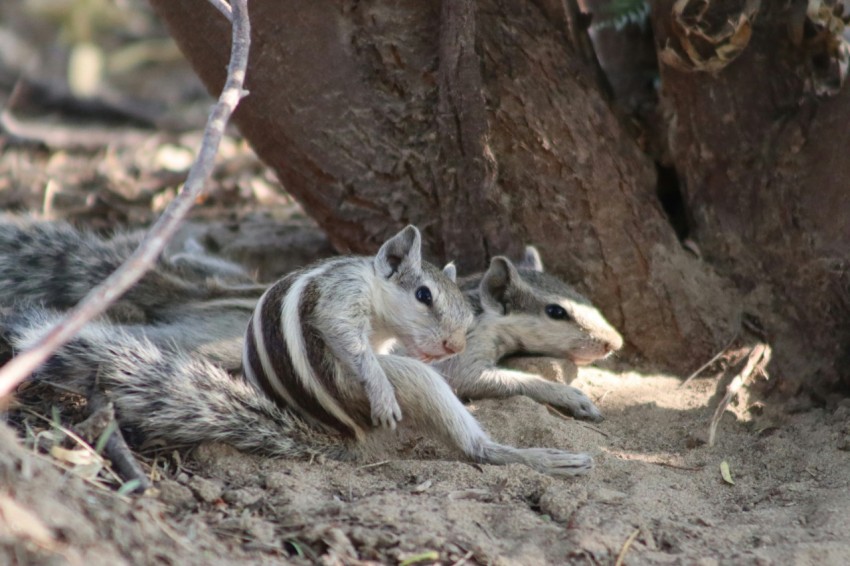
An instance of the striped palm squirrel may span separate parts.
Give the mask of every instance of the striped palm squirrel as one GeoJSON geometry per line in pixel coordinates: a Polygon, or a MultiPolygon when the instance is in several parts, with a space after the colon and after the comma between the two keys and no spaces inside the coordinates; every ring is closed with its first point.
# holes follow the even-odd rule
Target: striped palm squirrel
{"type": "Polygon", "coordinates": [[[579,418],[601,421],[602,415],[586,395],[577,388],[547,380],[537,375],[498,366],[500,361],[512,355],[534,355],[569,359],[577,365],[586,365],[622,348],[622,338],[589,301],[564,282],[545,273],[539,253],[533,246],[527,246],[524,259],[515,265],[505,257],[494,257],[487,272],[462,279],[459,283],[475,313],[475,321],[467,337],[468,346],[464,352],[435,365],[461,398],[476,399],[524,395],[579,418]]]}
{"type": "MultiPolygon", "coordinates": [[[[460,292],[447,274],[421,260],[419,231],[411,226],[386,242],[374,258],[342,257],[317,264],[289,275],[268,289],[256,304],[244,343],[246,374],[253,387],[226,372],[234,367],[232,352],[207,355],[220,341],[231,342],[235,323],[257,290],[233,265],[176,256],[165,257],[156,271],[119,305],[58,352],[34,378],[86,391],[95,385],[109,392],[122,423],[141,430],[147,437],[182,443],[224,441],[244,450],[283,456],[350,456],[351,443],[363,437],[374,423],[392,427],[403,415],[405,423],[440,436],[473,460],[497,464],[519,462],[549,474],[573,475],[587,472],[593,466],[590,456],[551,449],[518,449],[492,442],[434,369],[415,359],[386,354],[395,338],[423,361],[434,361],[461,350],[472,316],[460,292]],[[189,298],[178,315],[171,312],[174,295],[160,295],[160,303],[151,299],[163,277],[178,296],[189,298]],[[230,314],[218,320],[206,303],[216,303],[230,314]],[[216,324],[226,320],[229,327],[212,331],[198,326],[216,324]],[[194,326],[179,320],[190,313],[194,326]],[[236,298],[227,298],[226,288],[233,288],[236,298]]],[[[45,273],[27,273],[29,282],[14,274],[15,255],[33,247],[33,232],[54,248],[57,233],[43,223],[9,223],[0,232],[0,270],[0,297],[18,297],[2,322],[3,339],[16,350],[31,344],[57,315],[42,306],[23,306],[21,296],[60,310],[80,292],[77,285],[59,284],[60,289],[51,289],[52,274],[75,269],[67,260],[90,261],[86,252],[75,258],[70,245],[65,259],[33,263],[45,273]],[[32,284],[41,274],[42,284],[32,284]]],[[[110,263],[126,251],[125,239],[106,241],[77,233],[75,245],[85,240],[98,266],[110,263]]]]}

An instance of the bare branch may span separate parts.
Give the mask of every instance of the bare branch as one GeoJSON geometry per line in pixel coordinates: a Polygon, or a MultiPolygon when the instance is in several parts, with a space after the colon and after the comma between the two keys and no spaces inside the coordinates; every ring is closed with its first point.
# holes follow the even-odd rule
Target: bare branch
{"type": "Polygon", "coordinates": [[[730,383],[724,396],[719,403],[711,420],[709,430],[709,438],[708,442],[709,446],[714,446],[717,426],[725,411],[735,396],[740,390],[753,376],[763,372],[765,367],[769,362],[772,352],[772,350],[768,344],[760,343],[753,347],[749,354],[744,368],[730,383]]]}
{"type": "Polygon", "coordinates": [[[150,137],[152,133],[133,128],[85,127],[77,127],[61,124],[40,123],[34,120],[20,120],[6,107],[0,113],[0,129],[17,141],[42,143],[52,149],[97,149],[105,146],[118,144],[127,146],[141,143],[150,137]]]}
{"type": "Polygon", "coordinates": [[[214,159],[227,122],[241,98],[247,94],[243,89],[250,43],[250,27],[246,0],[232,0],[232,45],[227,80],[219,98],[208,119],[202,144],[197,158],[180,193],[162,214],[139,247],[123,265],[93,290],[72,310],[30,349],[20,353],[0,370],[0,398],[4,397],[44,362],[60,347],[69,341],[88,322],[101,314],[151,268],[201,192],[214,164],[214,159]]]}
{"type": "Polygon", "coordinates": [[[740,333],[741,327],[738,325],[733,335],[730,339],[713,357],[687,377],[679,386],[679,388],[683,388],[694,379],[723,356],[723,355],[734,343],[737,339],[740,333]]]}
{"type": "Polygon", "coordinates": [[[209,0],[210,3],[230,21],[233,22],[233,13],[231,5],[224,0],[209,0]]]}

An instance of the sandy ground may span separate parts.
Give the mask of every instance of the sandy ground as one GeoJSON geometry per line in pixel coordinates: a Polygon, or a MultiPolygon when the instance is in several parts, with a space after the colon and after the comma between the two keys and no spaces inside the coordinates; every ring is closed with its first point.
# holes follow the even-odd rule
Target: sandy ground
{"type": "Polygon", "coordinates": [[[398,563],[418,557],[425,563],[514,564],[612,564],[623,551],[627,564],[850,564],[850,489],[850,404],[792,414],[776,412],[746,420],[729,411],[720,426],[717,446],[710,448],[703,443],[716,387],[714,379],[698,380],[682,390],[676,377],[583,367],[575,384],[600,401],[607,420],[593,425],[560,417],[525,397],[479,402],[470,407],[497,440],[518,445],[559,447],[592,452],[597,466],[588,477],[556,480],[518,465],[500,467],[459,462],[432,441],[409,433],[358,463],[268,460],[240,454],[224,446],[200,447],[185,462],[158,464],[157,494],[128,498],[89,486],[72,474],[62,474],[42,456],[28,455],[3,432],[0,455],[0,563],[103,563],[225,564],[239,560],[248,563],[398,563]],[[721,478],[720,463],[728,462],[734,485],[721,478]]]}
{"type": "MultiPolygon", "coordinates": [[[[605,369],[583,368],[574,384],[589,393],[605,414],[606,421],[592,425],[552,414],[544,407],[524,398],[478,402],[470,407],[497,441],[522,446],[556,447],[593,453],[597,467],[588,477],[555,480],[521,466],[497,467],[462,463],[436,443],[413,432],[382,437],[384,446],[357,463],[270,460],[242,455],[224,446],[200,447],[188,454],[165,450],[140,456],[157,489],[144,496],[122,495],[84,467],[68,473],[69,461],[19,443],[14,434],[32,439],[45,425],[33,417],[33,429],[0,427],[0,564],[358,564],[614,564],[622,554],[624,564],[850,564],[850,400],[795,413],[781,400],[741,401],[721,420],[716,447],[705,445],[709,421],[726,383],[708,376],[679,389],[680,378],[651,373],[621,358],[605,369]],[[719,466],[726,461],[734,484],[724,481],[719,466]]],[[[144,62],[107,78],[111,87],[122,86],[140,100],[157,102],[160,117],[133,142],[86,150],[0,138],[0,208],[35,211],[98,228],[149,223],[171,197],[195,149],[210,99],[175,53],[157,51],[148,39],[164,35],[142,2],[130,2],[132,21],[98,28],[110,56],[117,45],[145,46],[161,63],[144,62]]],[[[195,221],[225,221],[204,238],[224,253],[246,260],[265,279],[329,251],[325,238],[295,213],[275,182],[244,145],[232,136],[224,142],[217,171],[195,221]],[[301,224],[294,232],[277,224],[283,219],[301,224]]],[[[27,53],[41,49],[44,64],[32,66],[43,80],[59,78],[65,70],[47,55],[68,54],[55,25],[28,9],[39,4],[28,0],[0,7],[0,103],[6,104],[27,53]]],[[[61,117],[55,134],[70,123],[61,117]]]]}

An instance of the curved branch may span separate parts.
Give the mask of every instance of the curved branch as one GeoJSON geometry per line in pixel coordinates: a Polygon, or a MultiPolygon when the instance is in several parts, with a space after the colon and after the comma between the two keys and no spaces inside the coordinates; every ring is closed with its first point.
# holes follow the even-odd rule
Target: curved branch
{"type": "Polygon", "coordinates": [[[232,0],[232,44],[227,80],[218,100],[208,119],[201,147],[182,190],[162,214],[139,247],[126,262],[102,283],[90,291],[86,297],[30,349],[22,352],[0,369],[0,398],[4,397],[44,362],[59,348],[73,338],[85,324],[101,314],[151,268],[202,191],[206,180],[212,172],[214,161],[226,124],[242,97],[248,93],[243,90],[250,44],[250,26],[246,0],[232,0]]]}

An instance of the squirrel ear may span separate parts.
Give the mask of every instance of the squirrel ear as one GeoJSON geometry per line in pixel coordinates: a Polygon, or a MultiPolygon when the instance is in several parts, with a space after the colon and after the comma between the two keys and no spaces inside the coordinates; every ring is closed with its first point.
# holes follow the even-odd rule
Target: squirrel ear
{"type": "Polygon", "coordinates": [[[453,262],[448,262],[443,269],[443,272],[451,281],[456,282],[457,278],[457,272],[456,267],[453,262]]]}
{"type": "Polygon", "coordinates": [[[529,245],[525,247],[523,258],[521,261],[517,263],[517,268],[524,269],[540,272],[545,272],[540,254],[536,247],[529,245]]]}
{"type": "Polygon", "coordinates": [[[482,306],[490,310],[497,311],[503,314],[508,314],[509,307],[508,300],[508,292],[519,276],[513,264],[505,257],[496,255],[491,261],[489,268],[483,277],[479,286],[479,293],[482,306]]]}
{"type": "Polygon", "coordinates": [[[377,272],[387,279],[404,267],[416,270],[421,270],[421,238],[419,230],[414,225],[409,225],[384,243],[375,256],[374,263],[377,272]]]}

